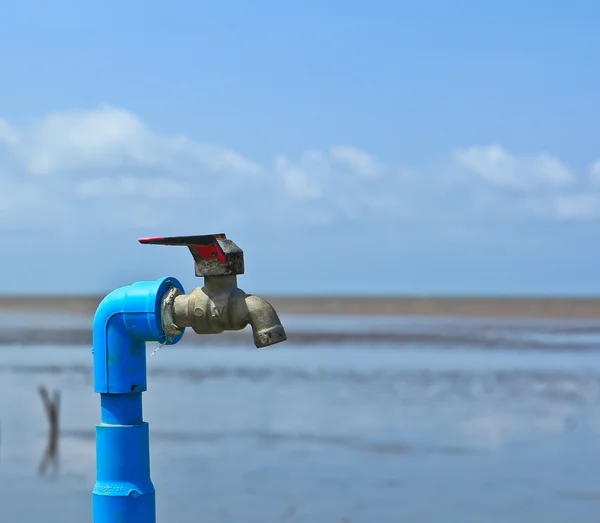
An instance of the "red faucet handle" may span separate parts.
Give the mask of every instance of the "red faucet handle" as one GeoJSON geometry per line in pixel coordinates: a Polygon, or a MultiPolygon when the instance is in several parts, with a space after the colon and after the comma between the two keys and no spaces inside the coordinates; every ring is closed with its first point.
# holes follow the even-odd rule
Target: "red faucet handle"
{"type": "Polygon", "coordinates": [[[216,234],[214,235],[178,236],[172,237],[162,237],[140,238],[139,242],[143,244],[165,245],[178,246],[188,246],[195,258],[197,254],[202,259],[208,260],[216,258],[219,263],[226,264],[226,255],[218,241],[220,239],[226,239],[226,234],[216,234]]]}
{"type": "Polygon", "coordinates": [[[185,236],[140,238],[138,242],[145,244],[179,246],[187,246],[194,258],[196,276],[219,276],[243,274],[244,270],[243,251],[232,241],[226,238],[226,234],[185,236]]]}

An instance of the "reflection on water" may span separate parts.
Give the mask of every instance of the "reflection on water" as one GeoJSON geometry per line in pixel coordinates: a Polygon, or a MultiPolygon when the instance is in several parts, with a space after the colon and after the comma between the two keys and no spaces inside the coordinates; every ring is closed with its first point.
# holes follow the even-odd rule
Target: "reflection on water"
{"type": "MultiPolygon", "coordinates": [[[[258,351],[252,345],[211,348],[212,337],[196,338],[197,345],[165,347],[148,359],[149,391],[144,394],[145,417],[151,426],[152,475],[156,488],[159,521],[268,522],[389,522],[584,523],[597,521],[600,485],[596,472],[600,463],[600,357],[595,351],[567,350],[568,345],[597,343],[591,323],[495,322],[375,318],[362,322],[362,329],[396,329],[401,333],[451,332],[464,338],[488,332],[497,339],[534,339],[563,344],[563,350],[517,351],[514,345],[487,351],[452,345],[379,343],[369,346],[326,341],[317,346],[293,342],[258,351]]],[[[99,420],[99,397],[93,393],[90,346],[75,346],[33,346],[0,348],[0,419],[3,429],[0,476],[0,521],[90,522],[91,490],[95,481],[94,424],[99,420]],[[37,478],[37,464],[48,443],[48,422],[41,414],[36,388],[41,379],[48,388],[62,390],[61,427],[61,469],[56,477],[37,478]]],[[[314,332],[343,320],[321,320],[312,326],[304,318],[290,329],[314,332]]]]}
{"type": "Polygon", "coordinates": [[[38,390],[44,406],[49,425],[48,430],[48,443],[41,462],[39,466],[39,473],[42,477],[45,475],[50,465],[55,476],[58,472],[59,460],[59,423],[60,401],[60,391],[55,390],[51,399],[49,393],[45,386],[40,386],[38,390]]]}

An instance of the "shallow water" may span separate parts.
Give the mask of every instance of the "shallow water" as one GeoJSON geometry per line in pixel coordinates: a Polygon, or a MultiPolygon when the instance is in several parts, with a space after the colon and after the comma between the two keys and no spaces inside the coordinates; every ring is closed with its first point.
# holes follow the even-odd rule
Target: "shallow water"
{"type": "MultiPolygon", "coordinates": [[[[340,522],[557,523],[597,522],[600,505],[600,361],[598,325],[588,322],[498,321],[410,318],[284,318],[290,332],[320,332],[351,328],[356,332],[442,333],[427,343],[343,343],[295,344],[292,340],[271,349],[256,351],[247,332],[247,344],[210,348],[210,337],[160,350],[148,358],[149,390],[144,395],[145,417],[151,426],[152,466],[159,522],[340,522]],[[483,332],[497,341],[493,350],[473,350],[474,344],[460,345],[460,339],[481,338],[483,332]],[[532,350],[531,339],[544,341],[544,350],[532,350]]],[[[59,523],[91,521],[91,490],[95,480],[94,425],[99,419],[99,397],[93,393],[90,346],[1,346],[0,351],[0,521],[59,523]],[[47,424],[37,388],[40,383],[62,392],[59,470],[39,476],[38,467],[45,450],[47,424]]],[[[56,321],[40,318],[42,325],[57,325],[56,321]]],[[[12,323],[5,317],[0,326],[12,323]]]]}

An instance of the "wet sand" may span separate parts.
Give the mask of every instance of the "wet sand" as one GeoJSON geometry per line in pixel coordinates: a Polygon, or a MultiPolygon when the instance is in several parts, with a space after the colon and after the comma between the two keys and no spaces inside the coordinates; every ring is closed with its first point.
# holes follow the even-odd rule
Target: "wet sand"
{"type": "MultiPolygon", "coordinates": [[[[289,342],[309,350],[330,346],[377,347],[395,350],[409,348],[423,348],[434,347],[447,349],[541,351],[599,351],[600,323],[591,318],[524,318],[433,316],[399,316],[300,314],[283,313],[279,316],[285,328],[289,342]]],[[[26,309],[9,311],[0,309],[0,348],[14,346],[47,346],[52,345],[71,346],[92,345],[93,312],[70,311],[48,312],[26,309]]],[[[227,331],[220,334],[202,336],[202,343],[222,347],[253,346],[250,326],[238,331],[227,331]]],[[[180,344],[198,346],[199,338],[189,327],[180,344]]]]}
{"type": "MultiPolygon", "coordinates": [[[[341,315],[444,316],[516,318],[600,318],[600,297],[400,297],[295,297],[274,296],[266,297],[281,314],[307,315],[341,315]]],[[[78,297],[66,296],[2,296],[0,300],[0,310],[30,310],[83,313],[94,313],[103,296],[82,296],[78,297]]]]}

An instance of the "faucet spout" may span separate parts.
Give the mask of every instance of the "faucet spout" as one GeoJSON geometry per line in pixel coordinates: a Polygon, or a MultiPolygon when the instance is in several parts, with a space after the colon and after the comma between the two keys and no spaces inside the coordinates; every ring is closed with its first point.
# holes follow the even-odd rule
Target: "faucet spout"
{"type": "Polygon", "coordinates": [[[275,310],[266,300],[254,295],[246,295],[245,302],[248,312],[248,322],[251,326],[253,333],[254,343],[257,348],[261,348],[276,344],[287,340],[287,336],[283,326],[275,310]]]}

